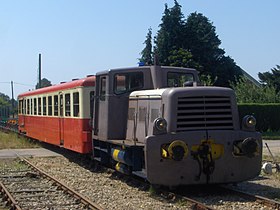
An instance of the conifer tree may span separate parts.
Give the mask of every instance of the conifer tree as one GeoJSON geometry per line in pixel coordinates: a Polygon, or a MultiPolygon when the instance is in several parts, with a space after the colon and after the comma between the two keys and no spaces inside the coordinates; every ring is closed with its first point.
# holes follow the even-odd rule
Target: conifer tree
{"type": "Polygon", "coordinates": [[[172,50],[178,50],[183,47],[182,46],[183,32],[183,26],[184,22],[183,20],[184,16],[182,12],[181,11],[181,7],[176,0],[174,1],[174,5],[173,7],[169,9],[166,3],[165,5],[165,9],[163,15],[161,24],[159,26],[160,28],[155,38],[155,53],[157,54],[159,61],[161,65],[170,65],[168,58],[169,57],[172,50]]]}
{"type": "Polygon", "coordinates": [[[141,54],[141,58],[138,60],[145,65],[151,65],[153,63],[152,48],[152,29],[150,28],[149,27],[148,32],[146,38],[146,39],[143,44],[145,44],[145,48],[142,50],[141,54]]]}

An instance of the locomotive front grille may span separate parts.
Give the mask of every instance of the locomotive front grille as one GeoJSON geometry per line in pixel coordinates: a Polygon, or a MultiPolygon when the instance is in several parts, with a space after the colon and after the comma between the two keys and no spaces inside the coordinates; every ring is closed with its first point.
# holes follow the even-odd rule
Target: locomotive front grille
{"type": "Polygon", "coordinates": [[[193,97],[179,97],[177,107],[177,132],[192,130],[213,130],[217,129],[221,130],[233,130],[233,120],[232,115],[231,102],[230,97],[224,96],[197,96],[193,97]]]}

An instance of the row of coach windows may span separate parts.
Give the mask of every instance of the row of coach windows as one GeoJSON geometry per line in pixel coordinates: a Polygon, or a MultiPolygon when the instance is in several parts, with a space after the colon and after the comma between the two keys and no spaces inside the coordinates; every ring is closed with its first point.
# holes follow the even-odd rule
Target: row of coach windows
{"type": "Polygon", "coordinates": [[[79,93],[80,92],[74,92],[73,94],[72,92],[72,97],[71,99],[71,94],[69,93],[62,95],[57,95],[44,97],[32,98],[27,99],[19,101],[19,114],[35,115],[52,116],[59,116],[59,112],[60,112],[60,116],[73,116],[71,115],[72,113],[74,117],[79,117],[80,108],[79,93]],[[71,107],[72,105],[73,109],[71,111],[71,107]],[[73,102],[70,101],[73,100],[73,102]],[[73,111],[73,113],[70,112],[73,111]]]}

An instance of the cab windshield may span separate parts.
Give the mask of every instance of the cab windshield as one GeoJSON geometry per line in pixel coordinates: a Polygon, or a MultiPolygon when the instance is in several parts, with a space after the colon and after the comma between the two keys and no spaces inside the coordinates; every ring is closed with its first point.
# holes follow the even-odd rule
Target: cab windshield
{"type": "Polygon", "coordinates": [[[194,82],[194,78],[193,74],[189,73],[179,72],[169,72],[167,76],[167,81],[168,87],[184,87],[189,82],[194,82]]]}

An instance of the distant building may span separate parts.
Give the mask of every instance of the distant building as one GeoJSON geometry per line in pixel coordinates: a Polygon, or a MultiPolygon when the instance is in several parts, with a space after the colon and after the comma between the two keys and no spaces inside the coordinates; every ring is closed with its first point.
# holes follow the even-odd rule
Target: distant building
{"type": "Polygon", "coordinates": [[[249,74],[245,71],[243,70],[242,69],[243,76],[254,84],[258,87],[262,86],[261,85],[261,83],[259,82],[249,74]]]}

